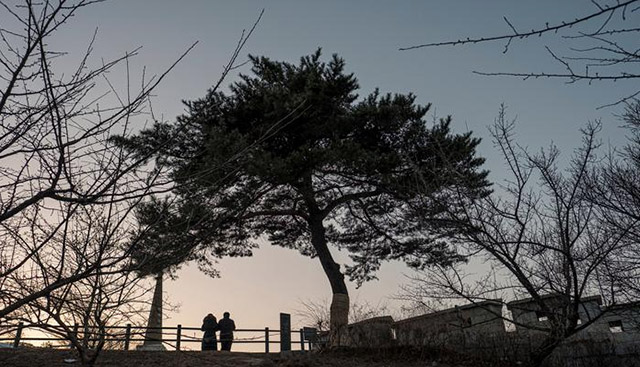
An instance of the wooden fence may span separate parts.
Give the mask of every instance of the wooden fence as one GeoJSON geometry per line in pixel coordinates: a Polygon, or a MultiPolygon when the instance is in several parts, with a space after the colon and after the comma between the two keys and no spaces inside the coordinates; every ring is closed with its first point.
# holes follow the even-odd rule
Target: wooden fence
{"type": "MultiPolygon", "coordinates": [[[[316,336],[315,329],[307,328],[292,332],[286,329],[274,329],[267,327],[258,329],[235,329],[233,344],[264,344],[264,353],[272,352],[271,345],[279,345],[279,351],[298,350],[304,351],[314,348],[316,336]]],[[[16,324],[8,324],[0,325],[0,342],[17,348],[26,342],[40,342],[59,343],[53,347],[71,347],[69,332],[65,332],[64,328],[55,325],[35,324],[26,324],[22,323],[16,324]],[[43,336],[25,336],[27,330],[35,330],[43,336]]],[[[145,341],[144,335],[147,329],[146,327],[136,327],[129,324],[125,326],[105,326],[106,332],[103,336],[106,343],[111,343],[108,348],[129,350],[133,343],[145,341]]],[[[180,350],[185,343],[201,343],[201,336],[190,336],[189,333],[198,334],[202,333],[199,327],[185,327],[180,324],[175,327],[152,328],[156,330],[161,329],[163,336],[161,342],[169,350],[180,350]]],[[[84,327],[80,325],[74,325],[72,332],[80,341],[85,340],[94,342],[99,340],[98,335],[94,333],[86,333],[93,335],[86,337],[83,333],[84,327]]]]}

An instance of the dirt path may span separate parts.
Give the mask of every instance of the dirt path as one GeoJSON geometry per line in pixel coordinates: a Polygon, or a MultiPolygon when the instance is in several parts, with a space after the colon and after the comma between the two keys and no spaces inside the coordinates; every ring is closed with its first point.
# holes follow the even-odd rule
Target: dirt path
{"type": "MultiPolygon", "coordinates": [[[[426,360],[404,360],[400,358],[386,358],[363,355],[332,354],[322,353],[294,353],[286,355],[274,354],[211,352],[198,352],[194,351],[178,352],[103,351],[100,356],[95,367],[142,367],[146,366],[161,367],[201,367],[208,366],[243,367],[247,366],[260,367],[270,367],[274,366],[293,367],[388,367],[396,366],[411,367],[419,367],[431,366],[446,367],[445,365],[426,360]]],[[[65,359],[74,358],[70,351],[34,348],[23,348],[21,349],[0,349],[0,366],[7,367],[33,367],[37,366],[60,367],[67,367],[80,366],[79,362],[66,363],[65,359]]]]}

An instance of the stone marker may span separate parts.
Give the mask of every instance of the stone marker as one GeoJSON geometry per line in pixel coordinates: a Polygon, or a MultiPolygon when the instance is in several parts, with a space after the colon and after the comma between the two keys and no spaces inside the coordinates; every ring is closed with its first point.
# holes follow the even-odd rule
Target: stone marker
{"type": "Polygon", "coordinates": [[[159,273],[156,277],[156,284],[146,330],[145,339],[142,345],[137,347],[138,350],[149,351],[165,351],[166,349],[162,340],[162,327],[163,323],[162,318],[162,307],[163,295],[162,282],[163,274],[159,273]]]}
{"type": "Polygon", "coordinates": [[[291,323],[290,314],[280,313],[280,347],[281,352],[286,352],[291,351],[291,323]]]}

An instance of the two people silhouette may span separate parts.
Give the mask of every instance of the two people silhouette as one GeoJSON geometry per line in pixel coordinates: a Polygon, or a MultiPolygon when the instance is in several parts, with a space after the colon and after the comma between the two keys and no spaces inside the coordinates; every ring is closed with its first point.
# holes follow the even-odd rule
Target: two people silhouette
{"type": "Polygon", "coordinates": [[[233,332],[236,328],[234,321],[230,317],[230,312],[224,312],[223,317],[219,322],[214,315],[210,313],[203,320],[203,324],[201,328],[204,333],[202,341],[202,351],[210,350],[217,351],[217,341],[216,332],[220,331],[221,350],[230,352],[233,340],[233,332]]]}

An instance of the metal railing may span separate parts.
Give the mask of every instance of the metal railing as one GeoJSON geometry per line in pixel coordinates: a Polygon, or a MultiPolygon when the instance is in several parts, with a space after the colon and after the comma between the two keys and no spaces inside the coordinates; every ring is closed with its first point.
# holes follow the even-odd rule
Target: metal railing
{"type": "MultiPolygon", "coordinates": [[[[61,343],[55,347],[71,347],[70,332],[81,342],[85,341],[96,342],[103,338],[105,342],[116,343],[110,345],[108,349],[118,349],[129,350],[132,343],[145,341],[146,327],[135,327],[130,324],[123,326],[105,326],[103,336],[92,332],[84,334],[82,325],[74,325],[71,332],[65,331],[63,327],[55,325],[39,324],[26,324],[22,322],[18,324],[8,324],[0,325],[0,343],[11,344],[15,349],[25,342],[46,342],[61,343]],[[26,330],[34,330],[44,336],[24,336],[26,330]]],[[[280,345],[283,338],[282,330],[267,327],[252,329],[237,329],[233,332],[236,336],[233,341],[234,345],[239,344],[264,344],[264,353],[270,353],[273,345],[279,345],[281,350],[290,350],[294,345],[296,350],[310,350],[315,347],[314,338],[306,329],[300,329],[292,332],[283,339],[290,341],[290,346],[280,345]],[[242,337],[249,334],[253,336],[242,337]]],[[[156,340],[169,349],[180,351],[184,343],[202,343],[202,337],[188,335],[187,332],[201,333],[200,327],[185,327],[179,324],[174,327],[148,328],[154,331],[161,330],[162,340],[156,340]]]]}

